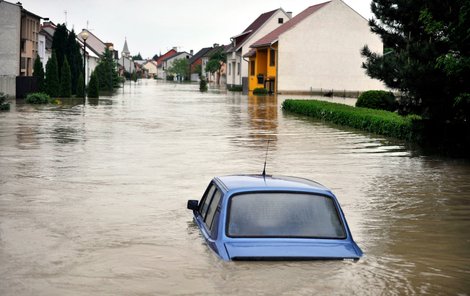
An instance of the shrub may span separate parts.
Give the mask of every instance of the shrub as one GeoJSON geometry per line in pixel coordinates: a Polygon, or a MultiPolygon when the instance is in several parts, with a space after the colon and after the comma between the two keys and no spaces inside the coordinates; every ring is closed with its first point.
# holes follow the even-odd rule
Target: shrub
{"type": "Polygon", "coordinates": [[[8,99],[8,95],[4,94],[5,93],[0,92],[0,111],[5,111],[10,110],[10,104],[5,101],[8,99]]]}
{"type": "Polygon", "coordinates": [[[207,82],[204,77],[201,77],[200,82],[199,88],[201,92],[206,92],[208,90],[207,83],[207,82]]]}
{"type": "Polygon", "coordinates": [[[31,93],[27,95],[26,99],[26,103],[33,104],[46,104],[51,103],[51,99],[49,95],[45,93],[31,93]]]}
{"type": "Polygon", "coordinates": [[[87,91],[89,99],[90,98],[99,98],[99,83],[98,79],[97,74],[93,71],[90,77],[90,80],[88,86],[88,91],[87,91]]]}
{"type": "Polygon", "coordinates": [[[268,90],[265,88],[256,88],[253,90],[253,94],[256,95],[266,95],[268,94],[268,90]]]}
{"type": "Polygon", "coordinates": [[[241,92],[243,91],[243,87],[240,85],[235,85],[230,87],[229,86],[228,91],[237,92],[241,92]]]}
{"type": "Polygon", "coordinates": [[[34,63],[33,70],[33,76],[37,78],[36,79],[38,90],[40,92],[44,92],[45,90],[44,74],[44,70],[43,65],[40,59],[39,55],[37,55],[34,63]]]}
{"type": "Polygon", "coordinates": [[[378,90],[371,90],[365,92],[360,95],[356,103],[356,107],[360,107],[374,109],[384,110],[391,111],[395,111],[398,105],[394,95],[390,92],[378,90]]]}
{"type": "Polygon", "coordinates": [[[282,106],[284,110],[299,114],[321,119],[341,125],[348,126],[378,134],[403,139],[416,139],[418,129],[421,124],[421,117],[415,115],[401,116],[393,112],[348,106],[342,104],[311,100],[285,100],[282,106]]]}

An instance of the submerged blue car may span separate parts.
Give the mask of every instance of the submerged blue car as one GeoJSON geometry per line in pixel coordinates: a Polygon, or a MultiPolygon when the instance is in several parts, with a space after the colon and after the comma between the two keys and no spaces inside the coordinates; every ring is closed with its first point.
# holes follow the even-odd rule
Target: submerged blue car
{"type": "Polygon", "coordinates": [[[210,248],[223,260],[287,260],[332,259],[359,259],[363,252],[353,240],[344,215],[336,198],[330,190],[316,182],[296,177],[253,175],[235,175],[233,176],[215,177],[210,183],[201,200],[189,200],[187,208],[193,211],[195,221],[210,248]]]}

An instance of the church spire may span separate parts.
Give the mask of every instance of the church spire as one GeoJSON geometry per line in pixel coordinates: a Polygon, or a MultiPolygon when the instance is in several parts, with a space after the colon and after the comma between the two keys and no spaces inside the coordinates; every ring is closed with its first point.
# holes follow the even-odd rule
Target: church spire
{"type": "Polygon", "coordinates": [[[130,52],[128,48],[127,42],[127,38],[125,38],[125,41],[124,46],[122,51],[122,55],[129,57],[130,56],[130,52]]]}

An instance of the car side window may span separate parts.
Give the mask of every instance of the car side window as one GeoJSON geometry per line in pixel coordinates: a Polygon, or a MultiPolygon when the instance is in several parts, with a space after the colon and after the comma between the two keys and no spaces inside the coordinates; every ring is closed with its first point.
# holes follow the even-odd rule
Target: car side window
{"type": "Polygon", "coordinates": [[[205,217],[204,221],[206,225],[209,229],[212,229],[214,217],[222,195],[222,193],[220,190],[216,190],[216,191],[209,206],[206,217],[205,217]]]}
{"type": "Polygon", "coordinates": [[[205,218],[205,216],[209,207],[209,203],[210,205],[215,189],[216,191],[216,187],[212,182],[211,184],[208,189],[207,189],[205,194],[202,199],[201,203],[200,210],[199,210],[202,217],[205,218]]]}

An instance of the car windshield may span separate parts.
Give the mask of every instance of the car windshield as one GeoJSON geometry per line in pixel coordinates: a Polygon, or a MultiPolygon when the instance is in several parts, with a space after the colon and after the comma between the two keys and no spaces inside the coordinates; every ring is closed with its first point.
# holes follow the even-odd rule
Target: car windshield
{"type": "Polygon", "coordinates": [[[231,237],[291,237],[334,238],[346,238],[345,230],[341,222],[333,200],[326,196],[303,193],[247,193],[233,196],[230,201],[227,235],[231,237]]]}

